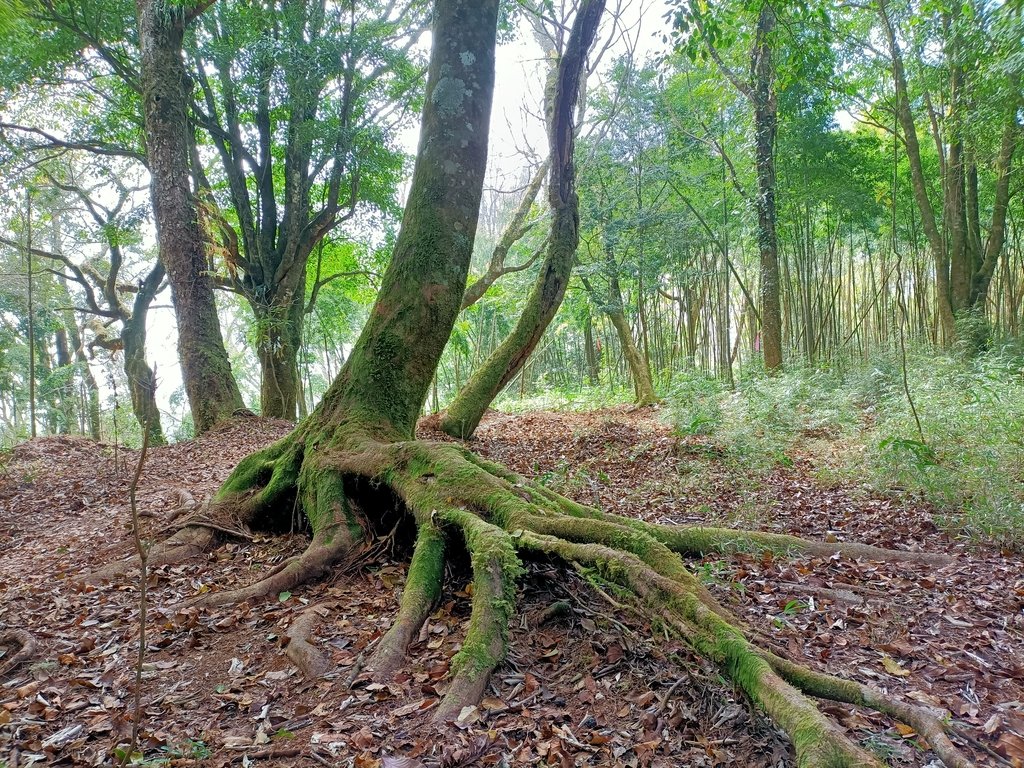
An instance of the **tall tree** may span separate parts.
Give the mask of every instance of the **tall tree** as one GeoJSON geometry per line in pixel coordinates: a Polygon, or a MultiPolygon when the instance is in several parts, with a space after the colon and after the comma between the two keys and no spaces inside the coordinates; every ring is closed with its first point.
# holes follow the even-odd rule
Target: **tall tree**
{"type": "Polygon", "coordinates": [[[446,433],[462,438],[472,435],[493,399],[522,369],[562,302],[571,272],[579,239],[579,201],[576,191],[575,142],[578,98],[583,79],[586,75],[586,56],[595,38],[604,8],[604,0],[585,0],[580,5],[559,62],[552,74],[551,100],[547,107],[550,151],[551,155],[548,200],[552,214],[544,261],[524,309],[514,329],[480,367],[450,405],[441,421],[441,427],[446,433]]]}
{"type": "Polygon", "coordinates": [[[213,145],[220,163],[202,178],[207,205],[203,208],[223,256],[221,284],[244,297],[256,317],[256,350],[261,369],[261,413],[267,417],[294,419],[300,391],[297,356],[301,344],[306,303],[307,262],[321,240],[356,214],[358,206],[392,210],[403,158],[393,146],[393,134],[404,122],[409,101],[418,96],[421,71],[410,53],[425,26],[424,1],[339,3],[285,1],[262,4],[224,0],[204,14],[188,44],[191,72],[201,93],[192,111],[200,130],[198,140],[213,145]]]}
{"type": "Polygon", "coordinates": [[[954,3],[940,9],[937,39],[941,46],[946,83],[938,85],[946,109],[939,112],[928,89],[920,92],[938,157],[938,189],[941,205],[934,206],[913,107],[911,87],[895,11],[886,0],[876,0],[876,8],[888,49],[895,92],[895,113],[909,164],[914,199],[934,262],[935,294],[942,338],[947,342],[956,338],[955,319],[983,310],[990,283],[1003,250],[1010,193],[1010,171],[1022,128],[1017,123],[1020,81],[988,66],[970,68],[969,61],[990,63],[997,53],[1004,53],[984,30],[986,12],[971,5],[954,3]],[[967,128],[987,114],[995,114],[995,131],[999,138],[991,163],[994,191],[987,237],[983,239],[979,195],[979,168],[983,151],[976,131],[967,128]]]}
{"type": "MultiPolygon", "coordinates": [[[[750,42],[749,76],[745,77],[728,61],[720,48],[721,40],[729,38],[725,31],[727,24],[711,14],[711,9],[698,3],[688,2],[682,4],[676,15],[676,27],[684,36],[684,44],[691,56],[706,55],[750,105],[754,120],[755,165],[757,184],[755,203],[757,215],[757,233],[760,256],[760,298],[761,342],[766,370],[774,371],[782,367],[782,331],[776,202],[775,147],[778,123],[777,74],[775,56],[777,16],[774,4],[765,0],[750,7],[744,5],[742,12],[756,10],[754,33],[750,42]]],[[[735,26],[743,22],[733,18],[730,23],[735,26]]]]}
{"type": "Polygon", "coordinates": [[[191,186],[188,109],[191,79],[186,73],[182,50],[185,30],[211,1],[205,0],[199,5],[183,4],[166,0],[138,0],[140,78],[148,164],[152,179],[152,194],[160,256],[170,284],[178,329],[178,349],[184,383],[196,432],[201,433],[243,406],[220,329],[204,235],[200,227],[196,202],[191,186]]]}

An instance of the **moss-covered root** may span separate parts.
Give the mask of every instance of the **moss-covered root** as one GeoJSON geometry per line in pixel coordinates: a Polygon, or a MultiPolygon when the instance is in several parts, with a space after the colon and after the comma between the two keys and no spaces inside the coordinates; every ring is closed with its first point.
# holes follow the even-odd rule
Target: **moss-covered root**
{"type": "Polygon", "coordinates": [[[522,571],[510,536],[501,529],[462,509],[454,509],[438,514],[442,522],[461,530],[471,561],[473,576],[472,611],[462,648],[453,659],[451,685],[434,715],[435,722],[447,722],[457,717],[463,707],[479,701],[486,687],[491,673],[504,658],[507,651],[509,625],[514,606],[515,581],[522,571]]]}
{"type": "Polygon", "coordinates": [[[628,588],[653,609],[660,611],[684,634],[697,651],[718,664],[792,739],[800,768],[880,768],[881,764],[869,754],[855,745],[805,697],[798,690],[781,678],[747,641],[741,631],[705,604],[687,587],[659,574],[636,555],[599,544],[577,543],[524,530],[518,535],[519,546],[596,568],[607,578],[628,588]]]}
{"type": "Polygon", "coordinates": [[[808,699],[794,687],[781,678],[736,629],[723,624],[716,632],[708,632],[705,626],[690,635],[690,641],[699,651],[716,660],[729,676],[745,690],[754,702],[761,706],[772,720],[785,731],[793,743],[800,768],[880,768],[881,764],[877,759],[856,745],[808,699]]]}
{"type": "MultiPolygon", "coordinates": [[[[951,556],[943,553],[886,549],[857,542],[822,542],[784,534],[714,527],[662,525],[653,524],[633,518],[609,514],[568,499],[539,484],[528,483],[505,469],[500,476],[515,484],[526,484],[533,496],[557,507],[562,512],[574,518],[610,520],[648,534],[681,555],[698,557],[712,553],[757,552],[769,551],[782,555],[821,557],[841,556],[883,562],[901,562],[943,566],[953,561],[951,556]]],[[[495,474],[502,468],[484,464],[478,461],[478,465],[495,474]]]]}
{"type": "Polygon", "coordinates": [[[257,522],[262,518],[272,518],[294,496],[303,467],[304,443],[289,436],[242,459],[218,491],[210,508],[217,514],[227,513],[246,525],[257,522]]]}
{"type": "Polygon", "coordinates": [[[805,693],[817,697],[865,707],[884,713],[912,727],[928,744],[932,750],[948,768],[975,768],[975,764],[951,742],[947,734],[948,728],[941,715],[887,695],[878,689],[815,671],[762,650],[758,653],[782,677],[805,693]]]}
{"type": "Polygon", "coordinates": [[[379,680],[389,676],[401,666],[405,660],[408,647],[419,632],[423,624],[440,595],[445,563],[443,534],[430,522],[426,522],[419,530],[398,612],[391,627],[378,644],[366,665],[366,671],[379,680]]]}
{"type": "Polygon", "coordinates": [[[668,548],[665,544],[646,532],[608,519],[576,519],[564,516],[536,517],[529,518],[528,525],[532,532],[551,536],[571,542],[598,544],[633,554],[658,574],[675,582],[697,597],[710,609],[731,621],[737,621],[711,594],[707,589],[686,567],[679,555],[668,548]]]}
{"type": "Polygon", "coordinates": [[[320,578],[328,573],[334,565],[352,555],[355,549],[366,541],[361,518],[351,505],[345,494],[343,476],[335,471],[304,467],[300,484],[302,491],[301,504],[313,530],[312,541],[301,554],[288,560],[262,579],[248,586],[222,592],[210,593],[196,600],[195,604],[205,606],[226,605],[279,593],[320,578]]]}
{"type": "Polygon", "coordinates": [[[827,558],[836,555],[853,558],[884,562],[899,562],[943,565],[952,562],[953,558],[944,553],[896,550],[891,550],[856,542],[821,542],[783,534],[694,526],[662,526],[640,523],[640,527],[662,541],[674,551],[684,554],[700,556],[711,553],[727,553],[741,551],[754,552],[771,551],[775,553],[827,558]]]}

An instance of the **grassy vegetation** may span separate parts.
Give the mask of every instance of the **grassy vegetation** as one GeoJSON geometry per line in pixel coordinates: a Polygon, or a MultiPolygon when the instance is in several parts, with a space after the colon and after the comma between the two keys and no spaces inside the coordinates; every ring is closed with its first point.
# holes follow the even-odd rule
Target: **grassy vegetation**
{"type": "Polygon", "coordinates": [[[683,435],[707,435],[727,458],[757,471],[788,463],[797,452],[813,455],[822,478],[862,484],[877,492],[911,494],[935,506],[938,523],[955,534],[994,541],[1019,551],[1024,546],[1024,347],[1005,348],[972,358],[912,352],[907,361],[908,386],[922,426],[920,434],[903,385],[902,367],[898,356],[882,356],[860,364],[825,369],[793,368],[771,379],[758,372],[741,378],[735,391],[727,391],[716,381],[696,374],[677,380],[667,400],[676,430],[683,435]]]}

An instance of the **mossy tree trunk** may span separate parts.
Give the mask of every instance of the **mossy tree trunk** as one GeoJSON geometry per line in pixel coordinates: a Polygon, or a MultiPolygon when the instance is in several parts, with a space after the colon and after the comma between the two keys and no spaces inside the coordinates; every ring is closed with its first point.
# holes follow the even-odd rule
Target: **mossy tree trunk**
{"type": "Polygon", "coordinates": [[[166,441],[162,430],[160,414],[155,395],[157,385],[155,373],[148,363],[146,357],[146,324],[149,308],[165,276],[162,264],[157,264],[147,275],[140,285],[134,301],[131,314],[123,318],[122,338],[124,357],[124,369],[128,382],[134,415],[141,427],[149,432],[149,444],[162,446],[166,441]]]}
{"type": "MultiPolygon", "coordinates": [[[[929,565],[949,560],[946,556],[881,550],[863,545],[813,542],[783,535],[708,528],[654,525],[580,505],[474,454],[459,444],[415,440],[415,424],[462,301],[484,177],[499,0],[437,0],[420,146],[405,217],[378,299],[353,352],[315,411],[290,436],[242,460],[211,503],[187,521],[186,527],[149,553],[153,565],[202,551],[229,524],[285,529],[297,504],[313,532],[308,548],[248,587],[201,595],[200,604],[222,604],[274,594],[329,572],[338,562],[359,552],[368,535],[388,532],[396,514],[412,520],[418,535],[395,621],[367,661],[364,675],[382,678],[398,667],[442,591],[447,549],[458,546],[468,551],[473,580],[471,616],[434,718],[444,723],[482,695],[489,677],[506,653],[522,557],[553,558],[590,568],[632,595],[633,602],[712,660],[793,738],[799,765],[809,768],[881,766],[817,709],[808,694],[871,707],[911,722],[950,766],[970,765],[945,738],[946,725],[932,714],[868,688],[812,671],[755,647],[742,628],[686,567],[682,557],[737,550],[885,559],[929,565]]],[[[296,631],[285,652],[310,675],[327,668],[325,658],[296,631]]]]}
{"type": "Polygon", "coordinates": [[[604,9],[604,0],[585,0],[580,5],[555,75],[553,92],[549,107],[549,141],[551,156],[548,194],[552,217],[545,258],[537,279],[514,329],[476,371],[448,408],[441,420],[441,429],[450,435],[464,439],[472,435],[491,402],[521,370],[560,306],[570,277],[579,239],[579,203],[575,188],[575,164],[574,159],[576,106],[585,69],[585,59],[595,37],[604,9]]]}
{"type": "Polygon", "coordinates": [[[221,332],[204,241],[191,188],[187,112],[191,90],[182,57],[182,45],[186,27],[192,19],[187,6],[167,0],[136,0],[139,20],[140,72],[147,155],[152,181],[152,195],[160,258],[167,271],[178,328],[179,357],[196,433],[202,433],[244,404],[233,375],[221,332]]]}

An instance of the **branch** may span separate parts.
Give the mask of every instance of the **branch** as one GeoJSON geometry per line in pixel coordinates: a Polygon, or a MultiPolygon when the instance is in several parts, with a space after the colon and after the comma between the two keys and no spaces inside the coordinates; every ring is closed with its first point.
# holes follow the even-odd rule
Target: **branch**
{"type": "Polygon", "coordinates": [[[82,150],[98,155],[130,158],[139,162],[144,166],[148,167],[145,155],[125,148],[98,142],[78,142],[61,139],[43,129],[12,123],[0,122],[0,130],[7,129],[36,135],[42,137],[48,143],[32,145],[30,150],[39,150],[60,148],[74,150],[82,150]]]}
{"type": "Polygon", "coordinates": [[[368,277],[375,276],[375,273],[368,270],[353,270],[349,271],[335,273],[325,278],[316,281],[312,289],[309,301],[308,301],[304,310],[304,314],[309,314],[313,311],[316,300],[321,289],[328,284],[339,278],[345,277],[364,276],[368,277]]]}

